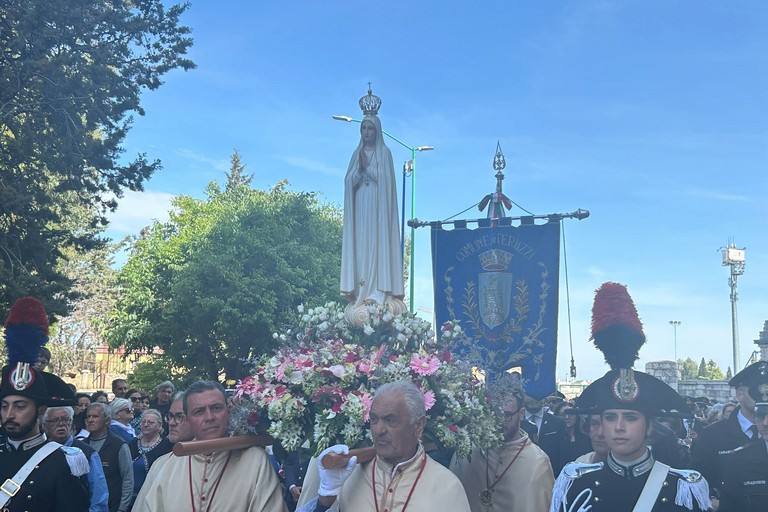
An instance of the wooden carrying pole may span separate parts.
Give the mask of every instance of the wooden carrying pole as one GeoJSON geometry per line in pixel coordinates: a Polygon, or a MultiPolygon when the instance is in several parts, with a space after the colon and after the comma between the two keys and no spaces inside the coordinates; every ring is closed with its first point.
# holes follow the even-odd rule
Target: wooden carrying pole
{"type": "MultiPolygon", "coordinates": [[[[265,447],[273,444],[275,440],[270,435],[252,435],[236,436],[200,441],[187,441],[174,443],[173,454],[180,457],[185,456],[249,448],[253,446],[265,447]]],[[[351,457],[356,456],[358,463],[368,462],[374,458],[376,454],[374,446],[349,450],[348,454],[328,453],[321,460],[322,465],[327,469],[337,468],[346,465],[351,457]]]]}
{"type": "Polygon", "coordinates": [[[275,441],[273,437],[266,434],[260,435],[252,435],[236,436],[200,441],[190,441],[178,442],[174,444],[173,451],[174,455],[181,457],[191,455],[234,450],[248,448],[254,446],[266,447],[273,444],[275,441]]]}
{"type": "Polygon", "coordinates": [[[330,469],[342,467],[346,465],[351,457],[357,456],[357,464],[368,462],[374,458],[376,454],[375,447],[366,447],[356,449],[349,450],[348,454],[341,454],[332,452],[327,454],[321,459],[321,463],[325,469],[330,469]]]}

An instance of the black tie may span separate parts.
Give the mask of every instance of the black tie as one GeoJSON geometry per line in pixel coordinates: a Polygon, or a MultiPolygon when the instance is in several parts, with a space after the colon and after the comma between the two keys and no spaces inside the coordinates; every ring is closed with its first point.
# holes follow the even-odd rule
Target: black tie
{"type": "Polygon", "coordinates": [[[755,425],[751,425],[748,430],[750,431],[751,435],[751,439],[754,440],[758,439],[759,437],[758,427],[755,425]]]}

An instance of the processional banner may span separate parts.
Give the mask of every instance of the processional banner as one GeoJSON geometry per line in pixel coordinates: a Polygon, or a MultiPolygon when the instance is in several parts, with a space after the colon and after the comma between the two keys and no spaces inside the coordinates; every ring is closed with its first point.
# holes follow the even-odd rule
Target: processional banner
{"type": "Polygon", "coordinates": [[[481,221],[481,227],[468,229],[465,222],[456,222],[454,229],[447,230],[438,225],[432,228],[433,271],[437,325],[458,320],[466,336],[456,346],[454,353],[486,371],[491,380],[496,373],[520,366],[527,393],[535,397],[543,397],[555,390],[555,374],[557,339],[560,223],[557,219],[538,226],[532,220],[519,226],[490,226],[488,221],[481,221]]]}

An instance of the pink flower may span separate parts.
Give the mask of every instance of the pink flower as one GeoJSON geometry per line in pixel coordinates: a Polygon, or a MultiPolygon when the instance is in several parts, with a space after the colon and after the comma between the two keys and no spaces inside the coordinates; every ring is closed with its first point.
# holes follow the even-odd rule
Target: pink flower
{"type": "Polygon", "coordinates": [[[257,392],[259,385],[258,381],[252,376],[247,376],[246,378],[242,379],[238,385],[236,386],[235,395],[236,398],[240,398],[244,395],[253,395],[257,392]]]}
{"type": "Polygon", "coordinates": [[[452,323],[448,322],[446,322],[442,327],[442,332],[448,332],[452,331],[454,327],[452,323]]]}
{"type": "Polygon", "coordinates": [[[450,431],[455,433],[458,432],[458,427],[456,425],[452,424],[453,425],[449,425],[448,428],[450,431]]]}
{"type": "Polygon", "coordinates": [[[425,410],[428,411],[434,406],[436,402],[436,398],[434,392],[430,390],[425,392],[421,389],[424,400],[425,406],[425,410]]]}
{"type": "Polygon", "coordinates": [[[419,376],[428,376],[433,374],[438,370],[440,363],[438,359],[432,356],[419,356],[415,355],[411,357],[410,365],[410,369],[419,376]]]}
{"type": "Polygon", "coordinates": [[[368,394],[362,394],[361,398],[364,408],[363,421],[367,423],[370,421],[370,410],[372,402],[372,397],[368,394]]]}

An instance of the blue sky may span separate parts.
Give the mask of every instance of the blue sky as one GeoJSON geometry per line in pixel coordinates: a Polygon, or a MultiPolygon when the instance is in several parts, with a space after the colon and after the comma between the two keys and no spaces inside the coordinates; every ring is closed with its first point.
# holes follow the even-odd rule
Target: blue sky
{"type": "MultiPolygon", "coordinates": [[[[294,191],[319,191],[323,200],[341,205],[346,164],[359,138],[356,124],[333,121],[333,113],[361,118],[357,102],[369,83],[383,102],[380,115],[384,129],[412,146],[429,145],[437,149],[417,156],[416,217],[441,221],[471,206],[496,187],[492,159],[499,140],[507,161],[504,193],[526,210],[539,214],[589,209],[590,219],[564,221],[570,290],[571,329],[579,379],[598,377],[607,367],[588,339],[593,292],[606,280],[628,284],[648,337],[638,365],[675,356],[671,320],[682,321],[677,330],[677,356],[713,359],[724,369],[732,362],[728,269],[722,266],[719,249],[731,242],[746,249],[746,273],[740,278],[738,308],[742,363],[748,357],[768,315],[768,177],[768,3],[760,1],[486,1],[482,2],[390,1],[371,4],[351,1],[247,1],[205,2],[197,0],[184,17],[196,40],[190,55],[199,67],[191,72],[172,72],[161,89],[143,95],[144,117],[137,117],[125,146],[127,158],[144,151],[165,165],[147,184],[145,194],[126,194],[108,233],[116,238],[135,233],[154,218],[166,219],[170,198],[181,193],[201,197],[209,180],[223,181],[233,149],[237,149],[259,189],[287,179],[294,191]]],[[[416,234],[416,307],[432,309],[431,258],[427,229],[416,234]]],[[[561,264],[558,378],[565,379],[570,361],[564,271],[561,264]]],[[[397,169],[411,152],[388,140],[397,169]]],[[[475,209],[462,217],[480,217],[475,209]]]]}

